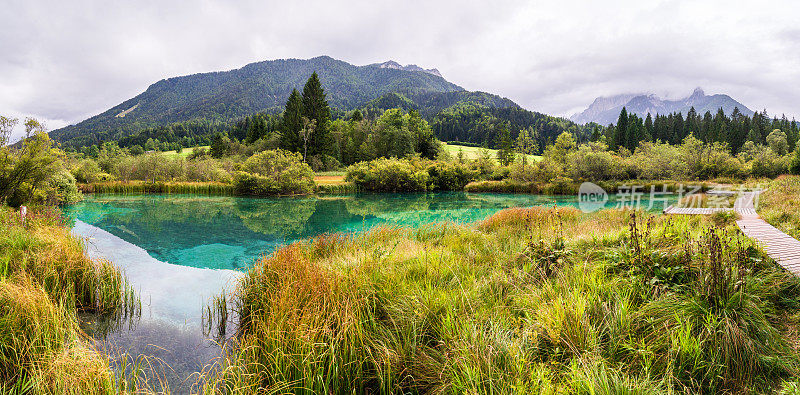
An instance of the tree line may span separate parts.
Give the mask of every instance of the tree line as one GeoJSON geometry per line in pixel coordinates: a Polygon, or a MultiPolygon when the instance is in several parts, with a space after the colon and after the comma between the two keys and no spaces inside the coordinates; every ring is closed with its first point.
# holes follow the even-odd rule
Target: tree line
{"type": "MultiPolygon", "coordinates": [[[[775,148],[777,154],[782,155],[796,147],[800,126],[795,120],[789,120],[785,115],[780,118],[775,117],[770,119],[765,110],[752,116],[743,115],[737,107],[727,116],[721,108],[713,116],[709,111],[702,115],[698,114],[692,106],[685,117],[679,112],[665,115],[657,114],[653,118],[649,113],[644,119],[633,113],[629,113],[623,106],[616,124],[609,125],[605,130],[605,141],[613,150],[626,149],[633,152],[643,141],[663,142],[675,145],[681,143],[689,134],[705,143],[722,143],[727,145],[732,154],[741,153],[748,141],[756,145],[769,145],[775,148]],[[779,147],[784,140],[786,147],[779,147]]],[[[602,137],[599,133],[594,133],[591,140],[598,141],[602,137]]]]}

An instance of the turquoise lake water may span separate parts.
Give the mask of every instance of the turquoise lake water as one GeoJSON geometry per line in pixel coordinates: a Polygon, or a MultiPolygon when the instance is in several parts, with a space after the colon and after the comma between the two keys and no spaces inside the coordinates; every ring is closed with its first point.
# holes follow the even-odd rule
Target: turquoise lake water
{"type": "MultiPolygon", "coordinates": [[[[252,266],[255,259],[264,254],[269,254],[282,245],[326,233],[339,232],[358,232],[380,225],[412,226],[445,221],[466,223],[483,219],[500,210],[511,207],[550,206],[578,206],[576,196],[552,196],[512,194],[472,194],[460,192],[441,193],[391,194],[367,194],[336,196],[279,198],[258,198],[185,195],[90,195],[82,202],[67,208],[66,215],[104,230],[128,242],[144,249],[155,259],[172,264],[199,268],[245,270],[252,266]]],[[[656,201],[651,210],[663,210],[663,203],[656,201]]],[[[612,199],[605,206],[614,207],[616,203],[612,199]]],[[[644,209],[649,207],[648,201],[643,201],[644,209]]]]}
{"type": "MultiPolygon", "coordinates": [[[[219,339],[209,338],[203,331],[202,315],[213,296],[233,290],[237,282],[258,257],[271,253],[281,245],[331,232],[360,232],[378,226],[414,226],[443,221],[466,223],[481,220],[505,208],[539,206],[579,206],[577,197],[500,194],[475,194],[451,192],[420,194],[366,194],[334,196],[280,198],[257,198],[186,195],[87,195],[84,201],[63,210],[73,221],[73,233],[84,240],[88,256],[97,259],[109,259],[123,272],[141,300],[142,314],[114,327],[110,332],[95,329],[93,316],[82,321],[83,329],[97,340],[100,348],[113,355],[121,350],[133,356],[142,355],[165,364],[169,368],[158,368],[155,377],[164,377],[174,393],[193,393],[187,385],[192,374],[220,355],[219,339]]],[[[642,199],[640,207],[654,211],[662,211],[665,203],[642,199]]],[[[609,208],[619,205],[613,196],[605,206],[609,208]]],[[[229,325],[233,327],[235,320],[232,314],[229,325]]]]}

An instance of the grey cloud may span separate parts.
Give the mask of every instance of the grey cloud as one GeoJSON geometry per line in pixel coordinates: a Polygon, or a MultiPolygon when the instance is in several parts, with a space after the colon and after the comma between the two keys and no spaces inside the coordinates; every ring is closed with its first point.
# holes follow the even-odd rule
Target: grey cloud
{"type": "Polygon", "coordinates": [[[800,104],[800,92],[793,88],[800,83],[800,34],[793,17],[800,7],[789,1],[772,1],[768,7],[754,7],[747,1],[617,1],[599,2],[587,0],[474,2],[466,1],[418,1],[396,2],[366,1],[243,1],[201,0],[114,2],[94,0],[58,1],[36,0],[9,0],[3,6],[8,24],[0,33],[0,112],[20,116],[34,116],[49,120],[51,127],[77,122],[128,99],[162,78],[200,72],[238,68],[249,62],[281,58],[307,58],[325,54],[359,65],[391,59],[440,69],[445,78],[468,89],[487,91],[511,98],[527,108],[556,115],[568,115],[587,106],[597,96],[646,91],[674,97],[686,95],[696,86],[703,86],[708,93],[726,93],[753,108],[766,108],[772,113],[793,115],[800,104]]]}

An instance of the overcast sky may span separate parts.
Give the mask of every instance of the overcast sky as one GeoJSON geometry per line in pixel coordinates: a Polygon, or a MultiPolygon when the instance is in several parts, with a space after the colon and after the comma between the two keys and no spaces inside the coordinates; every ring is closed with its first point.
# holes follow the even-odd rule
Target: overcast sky
{"type": "Polygon", "coordinates": [[[788,1],[501,1],[318,1],[287,0],[281,1],[79,1],[2,0],[3,26],[0,33],[0,114],[40,117],[52,129],[86,119],[144,91],[151,84],[166,77],[237,68],[254,61],[327,55],[358,65],[390,60],[438,68],[446,79],[469,90],[481,90],[507,97],[529,109],[566,117],[587,107],[596,97],[631,92],[652,92],[668,98],[686,97],[699,85],[709,94],[726,93],[754,110],[766,108],[772,114],[796,115],[800,106],[800,30],[797,23],[800,6],[788,1]]]}

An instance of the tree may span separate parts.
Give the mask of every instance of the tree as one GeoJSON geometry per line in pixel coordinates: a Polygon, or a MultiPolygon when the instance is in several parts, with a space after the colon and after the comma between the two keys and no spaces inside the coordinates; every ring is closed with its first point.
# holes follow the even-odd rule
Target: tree
{"type": "Polygon", "coordinates": [[[786,134],[779,129],[774,129],[766,138],[767,144],[773,152],[780,156],[784,155],[789,151],[789,147],[786,134]]]}
{"type": "Polygon", "coordinates": [[[35,134],[25,139],[20,148],[0,147],[0,204],[5,202],[12,206],[18,206],[25,203],[33,198],[38,189],[42,188],[50,177],[57,173],[57,158],[56,153],[52,146],[52,142],[46,133],[43,126],[39,122],[29,123],[30,117],[25,124],[39,125],[29,130],[35,134]]]}
{"type": "Polygon", "coordinates": [[[294,89],[288,98],[283,115],[281,126],[281,140],[280,144],[283,149],[295,152],[299,151],[302,147],[302,143],[298,137],[298,132],[302,129],[303,125],[302,119],[304,110],[303,107],[303,99],[298,91],[294,89]]]}
{"type": "Polygon", "coordinates": [[[421,157],[429,159],[435,159],[441,150],[441,146],[433,131],[427,122],[420,115],[417,111],[412,110],[408,112],[407,120],[408,130],[414,138],[415,151],[420,154],[421,157]]]}
{"type": "Polygon", "coordinates": [[[303,127],[298,133],[300,138],[303,142],[303,162],[305,163],[307,158],[307,154],[308,142],[311,136],[314,132],[316,127],[316,120],[310,120],[306,117],[302,117],[303,127]]]}
{"type": "MultiPolygon", "coordinates": [[[[800,149],[795,149],[794,154],[791,160],[789,169],[791,173],[796,175],[800,175],[800,149]]],[[[798,147],[800,147],[800,143],[798,143],[798,147]]]]}
{"type": "Polygon", "coordinates": [[[24,123],[25,131],[25,139],[32,137],[30,136],[37,133],[47,133],[44,124],[33,118],[27,117],[24,123]]]}
{"type": "Polygon", "coordinates": [[[513,163],[515,154],[514,152],[513,145],[508,128],[504,127],[502,131],[500,136],[500,140],[498,145],[497,158],[499,163],[504,166],[508,166],[509,164],[513,163]]]}
{"type": "Polygon", "coordinates": [[[620,113],[616,127],[616,132],[614,136],[613,146],[614,150],[626,145],[625,137],[628,130],[628,115],[627,111],[625,107],[623,107],[620,113]]]}
{"type": "Polygon", "coordinates": [[[316,72],[314,72],[304,86],[302,96],[302,115],[307,118],[316,122],[316,128],[314,134],[311,139],[311,151],[312,155],[329,154],[333,152],[333,143],[328,128],[328,123],[330,119],[330,110],[326,99],[326,95],[316,72]]]}
{"type": "Polygon", "coordinates": [[[0,116],[0,147],[4,146],[10,142],[10,137],[12,132],[19,120],[17,118],[13,118],[4,116],[0,116]]]}
{"type": "Polygon", "coordinates": [[[538,144],[537,146],[534,136],[535,134],[531,127],[520,131],[516,140],[515,145],[516,151],[523,154],[528,155],[533,155],[537,153],[538,144]]]}
{"type": "Polygon", "coordinates": [[[568,154],[576,149],[576,144],[573,136],[568,132],[562,132],[556,139],[553,145],[548,148],[548,156],[552,159],[563,164],[566,160],[568,154]]]}
{"type": "Polygon", "coordinates": [[[227,134],[217,133],[214,137],[210,146],[210,154],[215,158],[221,158],[229,152],[230,148],[231,141],[227,134]]]}

